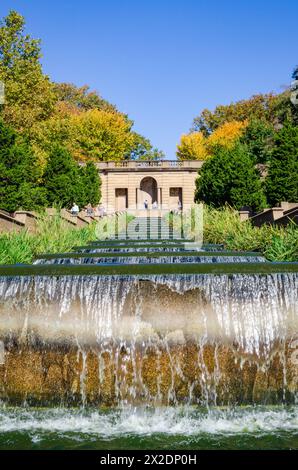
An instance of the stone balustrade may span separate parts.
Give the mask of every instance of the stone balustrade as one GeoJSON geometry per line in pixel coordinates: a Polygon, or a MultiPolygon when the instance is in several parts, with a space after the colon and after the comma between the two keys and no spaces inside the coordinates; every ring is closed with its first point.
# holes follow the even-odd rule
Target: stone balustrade
{"type": "MultiPolygon", "coordinates": [[[[26,230],[32,234],[36,231],[39,214],[33,211],[16,211],[15,213],[11,214],[6,211],[0,209],[0,233],[18,232],[22,230],[26,230]]],[[[91,216],[87,215],[85,211],[81,211],[77,216],[72,215],[70,211],[66,209],[61,209],[60,215],[65,225],[74,228],[81,228],[101,219],[111,217],[116,214],[117,216],[123,212],[117,212],[111,215],[105,215],[101,216],[96,214],[91,216]]],[[[45,211],[48,217],[54,217],[57,213],[57,209],[53,208],[47,208],[45,211]]]]}
{"type": "Polygon", "coordinates": [[[198,169],[202,167],[203,161],[199,161],[194,160],[190,161],[166,160],[159,160],[137,161],[128,160],[126,161],[109,161],[96,163],[96,167],[100,170],[110,170],[114,169],[117,170],[122,169],[126,170],[131,169],[146,169],[150,168],[159,169],[198,169]]]}
{"type": "Polygon", "coordinates": [[[248,210],[239,211],[240,218],[242,221],[249,220],[254,227],[259,227],[265,224],[270,225],[275,225],[284,226],[292,222],[298,223],[298,203],[282,202],[279,207],[267,208],[260,212],[252,215],[248,210]]]}

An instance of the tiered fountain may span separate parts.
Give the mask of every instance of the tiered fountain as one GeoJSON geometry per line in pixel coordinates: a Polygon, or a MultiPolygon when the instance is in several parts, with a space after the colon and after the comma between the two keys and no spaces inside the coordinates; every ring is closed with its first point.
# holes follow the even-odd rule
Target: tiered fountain
{"type": "Polygon", "coordinates": [[[127,414],[127,406],[151,405],[156,408],[160,406],[197,405],[209,408],[227,405],[261,404],[272,405],[294,403],[298,387],[298,305],[298,263],[269,263],[258,253],[227,252],[220,246],[198,246],[188,240],[177,238],[172,231],[169,239],[164,240],[163,223],[159,222],[160,229],[154,239],[115,239],[94,242],[85,247],[77,247],[70,253],[41,255],[33,265],[0,266],[0,338],[4,347],[3,363],[0,367],[0,399],[10,405],[53,406],[93,406],[124,407],[127,414]]]}

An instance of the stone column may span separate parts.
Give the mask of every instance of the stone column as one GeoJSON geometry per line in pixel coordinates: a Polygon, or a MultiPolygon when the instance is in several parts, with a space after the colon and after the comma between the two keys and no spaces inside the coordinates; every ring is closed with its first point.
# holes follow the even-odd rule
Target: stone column
{"type": "Polygon", "coordinates": [[[272,211],[273,220],[276,220],[282,217],[283,216],[284,208],[282,207],[274,207],[270,210],[272,211]]]}
{"type": "Polygon", "coordinates": [[[136,203],[136,209],[139,210],[141,209],[141,191],[139,187],[137,187],[136,203]]]}
{"type": "Polygon", "coordinates": [[[162,203],[165,209],[169,210],[169,191],[170,189],[168,185],[164,185],[162,189],[162,196],[163,200],[162,203]]]}
{"type": "Polygon", "coordinates": [[[127,201],[129,210],[130,209],[134,209],[136,196],[136,192],[135,187],[128,185],[127,191],[127,195],[128,201],[127,201]]]}
{"type": "Polygon", "coordinates": [[[244,211],[239,211],[240,220],[243,221],[248,220],[250,215],[250,212],[248,211],[242,210],[244,211]]]}
{"type": "Polygon", "coordinates": [[[159,187],[159,207],[161,210],[163,201],[162,198],[162,187],[159,187]]]}

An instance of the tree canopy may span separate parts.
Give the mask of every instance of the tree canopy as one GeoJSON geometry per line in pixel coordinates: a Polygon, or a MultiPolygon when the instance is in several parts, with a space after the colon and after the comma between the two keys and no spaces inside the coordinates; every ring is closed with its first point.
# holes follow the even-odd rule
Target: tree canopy
{"type": "MultiPolygon", "coordinates": [[[[182,159],[197,158],[198,152],[193,151],[190,145],[184,145],[199,136],[200,152],[206,160],[200,172],[197,181],[196,199],[217,206],[227,203],[234,207],[249,206],[256,210],[263,207],[267,198],[267,203],[274,205],[286,200],[293,202],[298,202],[298,165],[297,161],[298,143],[297,139],[298,125],[298,107],[291,98],[291,87],[279,94],[272,93],[255,95],[248,99],[225,105],[218,105],[213,112],[205,108],[194,120],[192,129],[188,135],[183,135],[177,151],[178,157],[182,159]],[[265,164],[269,171],[264,185],[257,170],[259,164],[265,164]]],[[[298,78],[298,66],[293,71],[292,77],[296,82],[298,78]]]]}
{"type": "Polygon", "coordinates": [[[246,127],[244,132],[240,139],[242,143],[246,144],[249,152],[252,159],[257,163],[265,164],[270,160],[273,147],[274,143],[274,139],[275,131],[273,125],[263,120],[252,118],[246,127]]]}
{"type": "Polygon", "coordinates": [[[277,118],[278,96],[271,94],[255,95],[248,99],[239,101],[228,105],[218,105],[213,112],[205,108],[200,115],[194,118],[192,130],[201,131],[207,136],[227,122],[236,121],[248,121],[255,118],[264,120],[268,122],[274,123],[277,118]]]}
{"type": "Polygon", "coordinates": [[[24,139],[18,137],[15,131],[0,120],[0,207],[11,213],[18,209],[23,209],[32,210],[46,204],[46,197],[45,190],[39,186],[41,175],[40,167],[37,164],[32,150],[28,144],[24,139]]]}
{"type": "Polygon", "coordinates": [[[151,144],[150,140],[139,134],[135,132],[133,132],[134,139],[133,143],[132,148],[130,148],[126,156],[126,158],[134,160],[162,160],[165,156],[164,152],[155,147],[155,149],[151,144]]]}
{"type": "Polygon", "coordinates": [[[139,151],[142,158],[155,159],[163,157],[163,153],[157,149],[153,148],[149,140],[142,137],[133,130],[133,123],[126,114],[122,113],[112,104],[100,96],[99,92],[93,91],[86,85],[80,87],[70,83],[54,83],[43,73],[40,60],[41,56],[40,39],[34,39],[25,32],[25,19],[15,11],[11,11],[0,23],[0,80],[5,83],[5,104],[0,111],[5,121],[28,137],[40,165],[44,167],[53,144],[59,143],[66,146],[76,159],[89,160],[121,160],[129,158],[138,158],[139,151]],[[141,149],[140,143],[142,139],[146,144],[141,149]]]}
{"type": "Polygon", "coordinates": [[[163,159],[164,153],[153,147],[150,141],[133,130],[133,121],[101,96],[98,92],[90,90],[89,85],[77,86],[72,83],[54,83],[43,72],[41,64],[41,44],[39,39],[35,39],[25,32],[25,18],[12,9],[7,16],[0,21],[0,81],[5,84],[5,102],[0,107],[0,207],[12,211],[20,208],[31,209],[53,204],[68,208],[75,200],[81,207],[87,204],[96,205],[100,200],[100,180],[97,169],[93,162],[100,161],[132,159],[163,159]]]}
{"type": "Polygon", "coordinates": [[[100,189],[101,185],[101,181],[99,177],[98,170],[93,162],[87,162],[86,166],[81,168],[81,177],[84,190],[84,199],[81,204],[84,206],[90,204],[95,207],[100,201],[101,197],[101,191],[100,189]]]}
{"type": "Polygon", "coordinates": [[[210,154],[212,154],[215,147],[221,146],[227,149],[232,149],[236,143],[240,138],[243,134],[247,126],[247,121],[236,121],[228,121],[224,123],[220,126],[216,128],[212,134],[208,137],[207,141],[207,145],[209,149],[210,154]]]}
{"type": "Polygon", "coordinates": [[[117,108],[113,105],[104,99],[95,91],[90,91],[90,87],[86,85],[79,87],[71,83],[54,83],[54,91],[57,98],[57,107],[62,113],[64,112],[76,114],[79,112],[95,109],[113,112],[117,112],[117,108]]]}
{"type": "Polygon", "coordinates": [[[276,134],[274,148],[272,152],[271,160],[269,166],[268,175],[266,179],[266,190],[268,201],[272,206],[283,201],[298,202],[298,127],[287,124],[276,134]]]}
{"type": "Polygon", "coordinates": [[[10,123],[18,130],[28,129],[32,124],[38,120],[46,119],[52,112],[57,99],[54,92],[53,86],[47,75],[43,74],[40,61],[41,53],[39,40],[33,39],[28,35],[24,33],[25,20],[21,15],[14,11],[10,11],[9,15],[0,22],[0,80],[5,83],[5,106],[3,107],[2,114],[6,122],[10,123]]]}
{"type": "Polygon", "coordinates": [[[181,136],[180,142],[177,146],[177,156],[179,160],[205,160],[208,155],[206,145],[206,140],[202,132],[193,132],[189,134],[185,134],[181,136]]]}
{"type": "Polygon", "coordinates": [[[177,157],[181,160],[204,160],[213,155],[218,146],[230,149],[237,143],[247,127],[247,122],[235,121],[225,123],[216,129],[211,135],[206,137],[201,131],[193,132],[181,136],[180,142],[177,146],[177,157]]]}
{"type": "Polygon", "coordinates": [[[222,147],[218,147],[216,153],[205,162],[196,181],[196,193],[195,197],[196,201],[202,201],[215,207],[219,207],[228,204],[234,208],[239,209],[244,206],[249,206],[256,211],[265,205],[265,198],[262,189],[260,177],[245,145],[238,143],[233,149],[229,149],[222,147]]]}
{"type": "Polygon", "coordinates": [[[57,144],[51,151],[49,157],[43,176],[43,187],[46,189],[47,201],[50,206],[57,206],[69,208],[76,202],[81,208],[88,204],[97,205],[100,199],[100,182],[97,170],[95,166],[92,162],[88,162],[85,167],[80,167],[75,161],[69,152],[63,147],[57,144]]]}

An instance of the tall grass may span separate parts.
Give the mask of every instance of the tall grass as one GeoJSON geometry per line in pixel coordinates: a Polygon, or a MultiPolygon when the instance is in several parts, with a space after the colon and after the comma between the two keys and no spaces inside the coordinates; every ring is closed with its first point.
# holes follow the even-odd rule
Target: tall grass
{"type": "Polygon", "coordinates": [[[37,223],[36,233],[30,233],[25,230],[18,232],[0,234],[0,264],[32,263],[35,257],[43,253],[63,253],[71,250],[76,246],[84,245],[90,241],[96,240],[100,236],[104,226],[109,229],[104,234],[104,238],[114,234],[115,226],[120,230],[124,230],[126,224],[130,222],[134,217],[129,215],[125,215],[120,218],[116,215],[105,219],[101,219],[101,224],[96,222],[79,229],[70,226],[60,215],[59,209],[56,214],[50,217],[45,214],[40,214],[37,223]]]}
{"type": "MultiPolygon", "coordinates": [[[[230,250],[253,251],[259,251],[270,261],[298,261],[298,227],[293,223],[286,227],[280,227],[265,225],[259,228],[253,227],[249,221],[241,222],[238,213],[229,207],[225,207],[221,209],[214,209],[204,206],[204,243],[223,243],[226,249],[230,250]]],[[[38,221],[36,233],[32,234],[24,230],[18,233],[12,233],[0,234],[0,264],[31,263],[35,257],[42,253],[56,253],[69,251],[77,245],[84,245],[89,241],[96,240],[97,236],[96,223],[77,229],[68,226],[59,214],[51,217],[41,215],[38,221]]],[[[172,214],[169,221],[175,229],[176,223],[180,225],[180,217],[172,214]]]]}
{"type": "Polygon", "coordinates": [[[37,228],[36,233],[29,233],[25,229],[18,233],[16,232],[0,234],[0,264],[31,263],[38,254],[47,252],[54,253],[69,251],[75,246],[85,244],[89,241],[96,239],[95,231],[96,223],[87,226],[79,229],[69,227],[67,223],[58,214],[51,217],[45,216],[41,216],[37,222],[37,228]]]}
{"type": "MultiPolygon", "coordinates": [[[[285,227],[281,227],[268,225],[264,225],[259,228],[255,227],[248,221],[242,222],[238,212],[227,206],[220,209],[214,209],[204,205],[203,235],[204,243],[224,244],[225,248],[229,250],[242,251],[260,251],[269,261],[298,261],[298,226],[292,223],[285,227]]],[[[170,213],[166,215],[166,219],[173,228],[180,232],[181,217],[177,214],[170,213]]],[[[196,234],[192,230],[191,237],[196,234]]],[[[191,212],[189,217],[193,217],[193,212],[191,212]]]]}
{"type": "Polygon", "coordinates": [[[242,222],[237,211],[227,207],[219,209],[215,209],[204,207],[204,243],[223,243],[227,249],[234,250],[260,251],[268,260],[275,261],[298,261],[298,228],[296,224],[292,223],[285,227],[281,227],[268,225],[264,225],[259,228],[255,227],[248,221],[242,222]]]}

